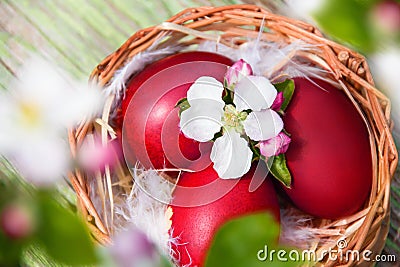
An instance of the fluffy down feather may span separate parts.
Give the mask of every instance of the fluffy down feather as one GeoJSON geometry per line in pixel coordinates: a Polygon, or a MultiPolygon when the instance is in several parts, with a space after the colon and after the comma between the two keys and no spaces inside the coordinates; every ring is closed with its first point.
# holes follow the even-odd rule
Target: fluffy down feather
{"type": "Polygon", "coordinates": [[[129,195],[121,195],[115,209],[116,217],[114,223],[114,228],[115,232],[119,232],[128,228],[132,224],[145,233],[160,249],[163,252],[168,256],[170,252],[170,244],[177,242],[170,237],[169,230],[171,226],[170,218],[172,214],[168,208],[168,204],[172,198],[173,185],[153,170],[133,169],[132,172],[135,181],[132,189],[129,195]]]}

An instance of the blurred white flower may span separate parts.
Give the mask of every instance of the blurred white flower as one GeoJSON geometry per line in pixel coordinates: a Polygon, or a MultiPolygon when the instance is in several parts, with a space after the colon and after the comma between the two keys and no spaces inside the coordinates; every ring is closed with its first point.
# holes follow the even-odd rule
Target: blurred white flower
{"type": "Polygon", "coordinates": [[[38,185],[46,185],[60,179],[68,168],[70,163],[68,148],[66,140],[67,128],[75,126],[79,121],[91,117],[97,113],[102,104],[103,98],[100,90],[90,88],[84,83],[78,83],[70,78],[58,68],[38,58],[31,58],[18,73],[18,78],[10,86],[9,91],[0,94],[0,153],[11,161],[26,179],[38,185]]]}
{"type": "Polygon", "coordinates": [[[392,105],[392,116],[395,123],[395,136],[399,141],[400,139],[400,77],[399,73],[400,67],[400,47],[391,47],[381,52],[377,53],[371,57],[373,63],[371,67],[374,74],[378,83],[380,88],[387,94],[391,101],[392,105]]]}
{"type": "Polygon", "coordinates": [[[312,16],[316,13],[322,8],[325,3],[326,0],[309,0],[305,1],[301,0],[287,0],[284,2],[288,5],[289,9],[286,8],[285,12],[287,13],[291,13],[292,14],[288,14],[293,17],[302,18],[306,19],[310,21],[313,21],[312,16]]]}

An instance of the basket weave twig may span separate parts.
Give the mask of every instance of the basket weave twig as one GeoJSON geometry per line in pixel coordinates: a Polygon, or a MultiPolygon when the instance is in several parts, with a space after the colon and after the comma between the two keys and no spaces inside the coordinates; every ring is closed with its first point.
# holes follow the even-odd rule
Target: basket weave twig
{"type": "MultiPolygon", "coordinates": [[[[336,243],[342,235],[346,235],[347,247],[343,250],[357,250],[361,252],[367,250],[379,253],[383,247],[388,228],[389,210],[390,182],[397,166],[398,156],[391,133],[392,125],[390,118],[390,100],[376,89],[368,66],[364,57],[346,47],[327,39],[313,26],[303,22],[274,14],[262,8],[251,5],[233,5],[235,6],[190,8],[176,15],[163,24],[138,31],[132,36],[117,50],[104,59],[91,74],[91,80],[103,86],[107,86],[117,70],[138,53],[147,49],[163,36],[168,36],[161,45],[177,45],[188,46],[199,43],[206,39],[211,39],[229,46],[234,47],[244,42],[250,37],[257,37],[262,26],[269,30],[261,33],[261,38],[266,41],[291,43],[299,39],[312,45],[318,45],[319,50],[300,55],[320,67],[332,73],[332,80],[338,82],[359,111],[364,114],[370,133],[374,169],[373,180],[370,196],[363,210],[353,215],[336,221],[324,220],[315,220],[314,224],[320,231],[320,235],[334,242],[317,242],[313,248],[320,254],[323,250],[336,249],[336,243]]],[[[96,209],[90,196],[96,191],[89,182],[94,177],[87,177],[80,169],[69,174],[71,183],[77,193],[79,207],[82,214],[86,215],[94,237],[102,244],[110,242],[110,226],[96,209]]],[[[70,131],[71,154],[76,155],[77,149],[87,134],[95,132],[101,133],[104,142],[115,137],[115,133],[109,123],[109,117],[114,96],[110,96],[104,107],[103,116],[95,121],[84,122],[76,129],[70,131]]],[[[112,197],[112,186],[129,185],[130,175],[123,163],[111,170],[107,168],[104,175],[98,174],[96,178],[102,186],[101,194],[110,199],[109,210],[113,210],[112,197]],[[116,185],[111,185],[111,176],[116,173],[119,178],[116,185]]],[[[325,266],[338,266],[340,259],[333,260],[326,257],[319,262],[325,266]]],[[[346,262],[350,265],[355,265],[355,262],[346,262]]]]}

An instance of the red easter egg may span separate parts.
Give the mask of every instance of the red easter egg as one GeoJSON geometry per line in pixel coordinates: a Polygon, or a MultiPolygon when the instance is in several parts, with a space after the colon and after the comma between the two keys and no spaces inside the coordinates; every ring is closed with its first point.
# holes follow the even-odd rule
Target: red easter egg
{"type": "Polygon", "coordinates": [[[367,127],[363,119],[344,92],[323,81],[317,80],[310,81],[303,78],[295,78],[295,92],[284,117],[285,128],[291,135],[292,141],[286,154],[287,163],[292,175],[292,189],[284,189],[294,204],[307,213],[323,218],[334,219],[353,214],[362,208],[370,192],[372,181],[372,162],[371,149],[367,127]]]}
{"type": "Polygon", "coordinates": [[[149,66],[133,78],[128,87],[127,94],[122,103],[120,118],[123,118],[122,134],[124,154],[129,164],[133,165],[138,161],[146,168],[160,169],[166,167],[187,168],[203,154],[209,152],[212,144],[198,142],[187,138],[180,132],[179,125],[178,109],[176,105],[179,100],[186,97],[187,91],[194,81],[202,76],[211,76],[222,82],[228,66],[232,65],[232,61],[224,56],[205,52],[187,52],[165,58],[149,66]]]}
{"type": "Polygon", "coordinates": [[[178,261],[180,266],[188,266],[189,262],[193,266],[202,266],[205,260],[207,252],[211,244],[213,238],[219,227],[231,219],[248,214],[259,212],[271,212],[279,223],[280,213],[277,197],[270,178],[266,176],[266,169],[264,164],[253,165],[249,172],[239,179],[221,179],[215,171],[212,164],[205,169],[199,172],[191,173],[184,173],[179,180],[173,195],[173,201],[171,205],[173,213],[172,218],[172,235],[178,238],[177,242],[180,245],[173,246],[174,256],[178,261]],[[264,178],[266,178],[256,190],[250,192],[249,187],[252,181],[259,181],[264,178]]]}

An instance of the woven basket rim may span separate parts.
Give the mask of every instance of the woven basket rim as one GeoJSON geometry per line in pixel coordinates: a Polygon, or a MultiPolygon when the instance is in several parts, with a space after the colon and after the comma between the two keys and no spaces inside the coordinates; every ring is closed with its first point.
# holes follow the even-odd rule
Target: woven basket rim
{"type": "MultiPolygon", "coordinates": [[[[353,230],[347,249],[363,251],[368,249],[378,253],[382,250],[388,230],[390,183],[396,169],[398,161],[398,155],[391,132],[393,124],[390,118],[390,100],[376,88],[366,60],[363,56],[342,45],[325,38],[321,32],[313,26],[304,22],[274,14],[259,6],[245,4],[217,7],[205,7],[189,8],[168,19],[166,23],[140,30],[134,34],[118,49],[103,60],[92,72],[90,80],[104,87],[110,82],[115,72],[123,66],[129,59],[153,45],[156,40],[167,33],[173,33],[167,43],[182,42],[182,38],[192,34],[194,29],[197,33],[205,33],[212,30],[220,31],[218,41],[230,45],[229,40],[236,36],[251,36],[257,33],[262,24],[271,31],[263,34],[262,38],[271,42],[282,41],[288,43],[300,39],[307,43],[319,45],[321,52],[316,54],[302,55],[323,68],[328,68],[332,71],[334,80],[339,82],[355,106],[362,110],[368,123],[373,151],[375,174],[369,202],[366,208],[351,216],[334,221],[323,220],[319,222],[320,229],[329,231],[333,229],[343,232],[353,230]],[[244,29],[242,25],[253,26],[253,29],[244,29]]],[[[95,208],[89,196],[90,187],[85,176],[79,169],[69,174],[70,181],[77,194],[80,213],[88,218],[88,223],[93,235],[99,242],[104,244],[110,242],[110,233],[95,208]]],[[[106,125],[100,126],[92,121],[85,121],[75,129],[69,130],[69,138],[72,155],[76,155],[77,149],[87,134],[97,131],[102,132],[104,138],[110,135],[108,122],[111,105],[108,101],[104,108],[102,120],[106,125]]],[[[190,41],[186,41],[185,45],[190,45],[205,39],[207,35],[199,34],[190,41]]],[[[325,259],[320,262],[327,266],[335,266],[339,262],[325,259]]],[[[321,252],[333,245],[318,244],[316,250],[321,252]]],[[[355,265],[354,261],[348,264],[355,265]]],[[[332,236],[332,240],[338,237],[332,236]]]]}

